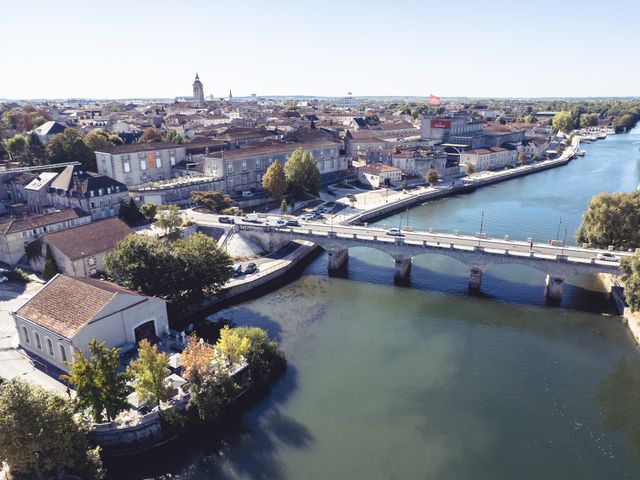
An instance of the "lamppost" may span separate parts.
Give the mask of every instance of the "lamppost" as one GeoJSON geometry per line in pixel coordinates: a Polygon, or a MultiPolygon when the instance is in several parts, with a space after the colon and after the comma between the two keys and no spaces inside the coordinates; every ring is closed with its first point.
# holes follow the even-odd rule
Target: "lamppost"
{"type": "Polygon", "coordinates": [[[564,232],[564,237],[562,245],[561,254],[562,256],[564,253],[565,244],[566,242],[567,228],[565,225],[564,232]]]}
{"type": "Polygon", "coordinates": [[[562,218],[560,218],[559,221],[557,232],[556,240],[559,240],[559,236],[560,230],[562,223],[562,218]]]}
{"type": "Polygon", "coordinates": [[[484,214],[484,210],[482,210],[481,214],[480,231],[478,237],[478,246],[480,246],[482,237],[483,227],[484,214]]]}

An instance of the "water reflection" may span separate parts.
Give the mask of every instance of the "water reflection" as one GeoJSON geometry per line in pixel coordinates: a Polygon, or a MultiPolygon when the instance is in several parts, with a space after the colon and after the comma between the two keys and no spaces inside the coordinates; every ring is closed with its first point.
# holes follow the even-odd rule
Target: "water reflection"
{"type": "Polygon", "coordinates": [[[600,384],[598,389],[597,398],[600,407],[604,427],[609,431],[621,433],[624,437],[626,445],[636,456],[640,461],[640,363],[636,362],[632,363],[622,359],[617,365],[613,373],[600,384]]]}

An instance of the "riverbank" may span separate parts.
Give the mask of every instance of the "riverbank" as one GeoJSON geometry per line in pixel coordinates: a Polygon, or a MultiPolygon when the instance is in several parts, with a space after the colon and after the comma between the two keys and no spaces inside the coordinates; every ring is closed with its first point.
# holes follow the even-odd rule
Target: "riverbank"
{"type": "Polygon", "coordinates": [[[640,312],[633,312],[629,306],[627,306],[624,296],[624,284],[619,277],[608,274],[600,274],[599,277],[603,284],[609,291],[619,313],[623,318],[624,323],[626,324],[636,343],[640,348],[640,312]]]}
{"type": "Polygon", "coordinates": [[[421,203],[450,196],[472,192],[479,188],[539,172],[566,165],[577,156],[578,148],[580,144],[580,136],[574,136],[571,146],[566,148],[559,158],[551,160],[545,160],[534,164],[521,166],[496,172],[481,172],[467,176],[462,185],[455,185],[439,188],[433,188],[415,193],[409,191],[405,193],[405,197],[398,200],[394,200],[379,206],[357,213],[342,223],[356,225],[378,220],[421,203]]]}

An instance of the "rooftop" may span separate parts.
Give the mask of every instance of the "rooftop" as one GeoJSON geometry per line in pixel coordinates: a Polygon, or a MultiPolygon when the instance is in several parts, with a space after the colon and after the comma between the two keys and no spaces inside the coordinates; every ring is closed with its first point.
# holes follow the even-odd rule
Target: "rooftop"
{"type": "Polygon", "coordinates": [[[51,280],[35,295],[16,312],[20,317],[67,338],[72,338],[90,321],[96,317],[118,294],[137,295],[138,294],[110,282],[69,276],[58,274],[51,280]]]}
{"type": "Polygon", "coordinates": [[[116,216],[108,219],[97,221],[84,225],[48,234],[44,237],[46,241],[54,246],[63,254],[71,260],[79,259],[107,251],[113,249],[117,242],[121,240],[134,231],[116,216]]]}

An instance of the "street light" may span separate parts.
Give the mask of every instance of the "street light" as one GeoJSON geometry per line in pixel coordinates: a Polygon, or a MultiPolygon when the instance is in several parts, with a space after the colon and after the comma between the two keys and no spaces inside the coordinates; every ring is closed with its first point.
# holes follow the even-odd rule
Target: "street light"
{"type": "Polygon", "coordinates": [[[478,237],[478,246],[480,246],[481,242],[483,227],[484,214],[484,210],[482,210],[481,215],[480,231],[478,237]]]}
{"type": "Polygon", "coordinates": [[[556,240],[559,240],[559,236],[560,230],[562,223],[562,219],[561,216],[559,222],[558,226],[556,240]]]}
{"type": "Polygon", "coordinates": [[[567,228],[565,225],[564,232],[564,237],[562,245],[561,254],[562,256],[564,253],[565,244],[566,242],[567,228]]]}

